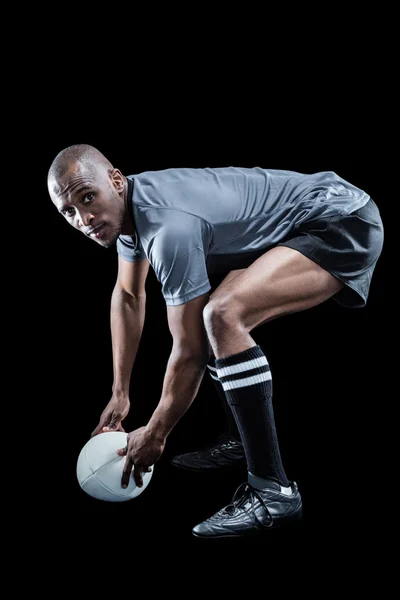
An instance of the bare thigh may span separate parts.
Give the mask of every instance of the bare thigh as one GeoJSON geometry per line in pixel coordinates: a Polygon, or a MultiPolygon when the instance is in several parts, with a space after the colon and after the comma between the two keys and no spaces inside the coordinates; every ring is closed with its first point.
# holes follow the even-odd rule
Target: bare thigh
{"type": "Polygon", "coordinates": [[[231,326],[239,326],[248,332],[269,320],[283,315],[305,310],[324,302],[338,292],[345,285],[313,261],[296,250],[280,245],[268,251],[247,268],[235,271],[231,271],[211,295],[205,310],[205,319],[222,321],[231,326]]]}

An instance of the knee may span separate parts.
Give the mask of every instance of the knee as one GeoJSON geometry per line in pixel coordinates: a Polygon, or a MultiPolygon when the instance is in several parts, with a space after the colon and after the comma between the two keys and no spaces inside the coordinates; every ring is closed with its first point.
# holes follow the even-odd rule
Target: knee
{"type": "Polygon", "coordinates": [[[220,326],[226,327],[228,324],[231,328],[240,324],[240,310],[238,305],[232,298],[226,297],[221,297],[210,300],[204,308],[203,311],[203,321],[207,330],[210,328],[214,329],[220,326]]]}

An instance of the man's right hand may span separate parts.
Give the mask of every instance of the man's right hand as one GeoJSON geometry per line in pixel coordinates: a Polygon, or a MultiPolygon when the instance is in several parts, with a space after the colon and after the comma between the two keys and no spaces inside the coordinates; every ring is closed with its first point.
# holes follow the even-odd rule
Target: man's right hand
{"type": "Polygon", "coordinates": [[[92,432],[91,437],[93,437],[98,434],[109,431],[120,431],[125,432],[125,431],[121,423],[128,413],[130,408],[130,403],[129,396],[123,395],[118,395],[113,394],[112,398],[103,411],[96,429],[92,432]]]}

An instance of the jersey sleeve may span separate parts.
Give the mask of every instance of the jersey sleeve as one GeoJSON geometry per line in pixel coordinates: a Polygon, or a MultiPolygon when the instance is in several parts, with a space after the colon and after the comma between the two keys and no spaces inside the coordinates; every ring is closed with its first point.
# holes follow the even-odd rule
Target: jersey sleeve
{"type": "Polygon", "coordinates": [[[146,255],[140,243],[135,247],[134,241],[131,236],[125,235],[120,235],[117,239],[116,247],[117,249],[117,253],[125,260],[129,262],[135,262],[140,261],[146,258],[146,255]]]}
{"type": "Polygon", "coordinates": [[[148,255],[156,276],[162,287],[162,293],[167,305],[174,306],[185,303],[205,293],[211,289],[206,266],[206,259],[211,240],[212,233],[211,226],[204,220],[194,215],[172,210],[165,213],[165,221],[157,232],[156,236],[151,240],[148,249],[148,255]]]}

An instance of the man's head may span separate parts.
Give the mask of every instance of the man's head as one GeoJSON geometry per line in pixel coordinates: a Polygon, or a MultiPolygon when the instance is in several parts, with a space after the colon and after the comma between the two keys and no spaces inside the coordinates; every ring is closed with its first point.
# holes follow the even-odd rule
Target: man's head
{"type": "Polygon", "coordinates": [[[87,145],[79,144],[64,149],[56,157],[51,165],[48,175],[48,188],[51,200],[70,225],[81,231],[104,247],[109,247],[113,245],[122,231],[128,234],[133,232],[133,227],[129,220],[129,214],[126,208],[127,187],[126,179],[119,170],[114,168],[108,160],[94,147],[87,145]]]}

